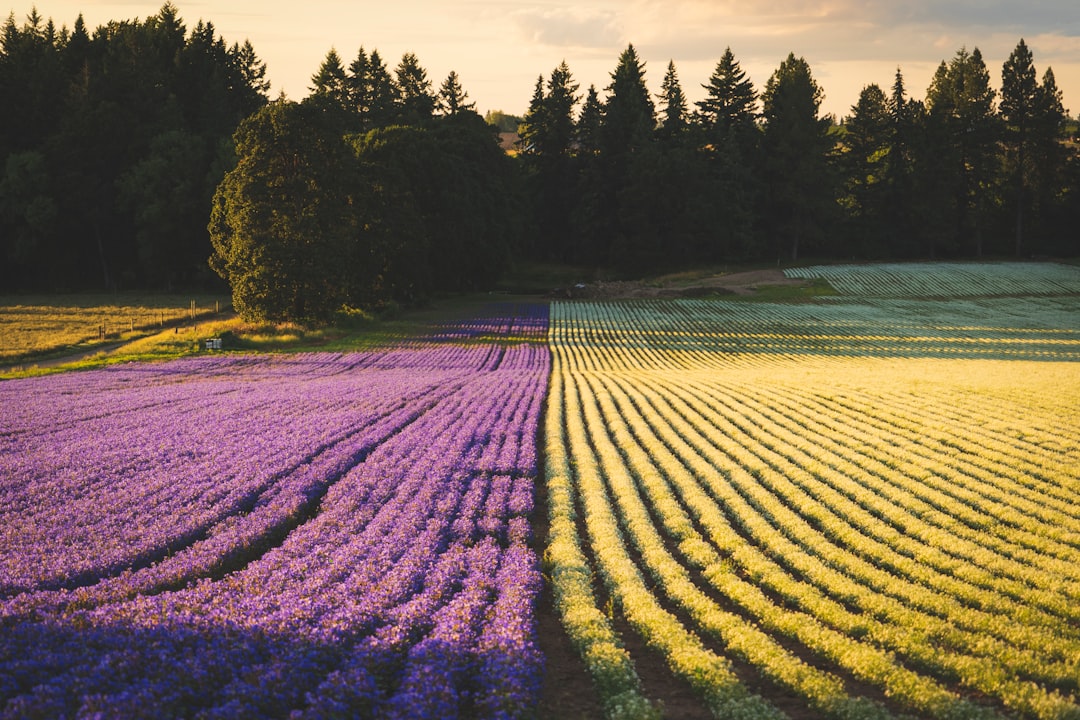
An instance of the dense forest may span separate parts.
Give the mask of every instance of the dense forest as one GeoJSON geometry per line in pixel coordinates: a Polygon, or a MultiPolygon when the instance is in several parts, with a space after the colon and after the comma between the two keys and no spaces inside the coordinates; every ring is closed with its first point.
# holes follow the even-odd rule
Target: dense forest
{"type": "Polygon", "coordinates": [[[1065,142],[1067,115],[1051,69],[1038,80],[1032,55],[1022,39],[1003,67],[1001,92],[996,92],[979,50],[962,50],[939,66],[924,101],[912,98],[898,68],[892,88],[866,85],[848,116],[838,123],[819,112],[823,93],[805,60],[791,53],[758,92],[728,49],[704,86],[706,97],[691,109],[673,63],[668,64],[655,100],[645,84],[645,65],[631,45],[620,56],[603,99],[593,86],[582,97],[565,62],[538,79],[524,123],[522,164],[543,243],[533,251],[552,259],[617,266],[632,270],[705,261],[752,260],[795,261],[803,255],[843,258],[924,258],[993,255],[1076,254],[1080,249],[1080,169],[1076,145],[1065,142]]]}
{"type": "Polygon", "coordinates": [[[174,6],[166,4],[158,14],[143,21],[113,21],[90,33],[80,16],[71,30],[42,19],[35,10],[21,27],[9,16],[0,36],[0,93],[5,108],[0,117],[0,282],[5,289],[67,290],[177,287],[203,283],[213,278],[206,261],[210,251],[206,228],[212,194],[226,171],[235,163],[231,138],[240,121],[267,103],[265,67],[249,43],[227,45],[210,22],[200,22],[188,33],[174,6]]]}
{"type": "Polygon", "coordinates": [[[437,88],[412,52],[390,68],[376,50],[361,49],[348,64],[332,49],[313,75],[310,95],[300,101],[267,98],[266,69],[249,43],[227,45],[207,20],[188,32],[172,4],[144,21],[114,21],[89,33],[80,16],[70,31],[32,13],[21,26],[10,16],[0,39],[0,93],[9,109],[0,116],[0,281],[7,290],[171,288],[229,280],[238,308],[254,316],[319,320],[336,310],[486,286],[516,257],[616,268],[628,272],[706,262],[790,262],[806,256],[880,259],[1080,254],[1080,158],[1051,68],[1037,74],[1033,55],[1022,39],[1001,68],[998,88],[977,47],[942,61],[923,99],[914,98],[898,68],[892,87],[866,86],[846,118],[821,115],[823,92],[806,61],[792,52],[760,89],[754,87],[730,50],[722,54],[699,102],[689,103],[674,63],[668,62],[656,95],[647,88],[645,63],[631,44],[618,58],[606,88],[581,90],[565,61],[537,79],[515,153],[499,150],[497,132],[515,119],[499,111],[482,120],[453,71],[437,88]]]}

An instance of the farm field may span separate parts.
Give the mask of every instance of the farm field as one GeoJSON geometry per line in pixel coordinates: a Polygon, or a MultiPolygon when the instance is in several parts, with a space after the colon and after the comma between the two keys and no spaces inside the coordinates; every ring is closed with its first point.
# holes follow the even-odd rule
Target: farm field
{"type": "Polygon", "coordinates": [[[217,308],[229,307],[229,299],[216,296],[151,296],[80,295],[70,296],[0,296],[0,367],[35,358],[75,346],[92,348],[176,323],[191,320],[191,302],[195,302],[196,319],[206,318],[217,308]]]}
{"type": "Polygon", "coordinates": [[[536,649],[533,611],[541,576],[529,535],[537,467],[535,438],[549,370],[546,336],[547,308],[541,304],[448,330],[456,341],[415,342],[384,350],[348,354],[218,355],[10,381],[1,384],[0,497],[0,717],[25,717],[383,717],[516,716],[536,704],[542,660],[536,649]]]}
{"type": "Polygon", "coordinates": [[[1080,304],[1075,296],[928,301],[863,298],[788,305],[696,300],[554,303],[551,314],[553,368],[546,425],[551,574],[569,632],[590,666],[609,714],[647,716],[660,710],[636,664],[660,655],[671,673],[696,689],[703,717],[1076,717],[1080,664],[1080,304]]]}
{"type": "MultiPolygon", "coordinates": [[[[0,382],[0,717],[723,718],[1076,718],[1080,710],[1080,290],[1059,286],[1061,267],[1046,262],[977,282],[942,275],[930,300],[900,286],[922,266],[889,266],[893,295],[857,289],[872,266],[828,269],[844,295],[791,303],[722,299],[651,299],[491,304],[472,317],[348,352],[273,354],[222,353],[0,382]],[[546,662],[537,632],[538,597],[551,592],[557,617],[589,677],[576,700],[543,685],[546,662]]],[[[959,275],[994,271],[953,265],[959,275]]]]}

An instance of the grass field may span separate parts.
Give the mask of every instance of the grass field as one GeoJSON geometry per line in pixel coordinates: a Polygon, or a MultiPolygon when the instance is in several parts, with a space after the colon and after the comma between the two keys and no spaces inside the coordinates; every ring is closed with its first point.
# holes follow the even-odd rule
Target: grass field
{"type": "Polygon", "coordinates": [[[358,326],[317,330],[216,320],[193,333],[155,333],[83,364],[90,372],[1,381],[0,459],[0,717],[92,715],[133,718],[156,702],[199,716],[333,717],[752,718],[1080,718],[1080,297],[1073,266],[982,264],[809,267],[814,284],[746,297],[564,301],[536,304],[465,299],[358,326]],[[553,637],[530,639],[541,570],[572,652],[547,661],[586,670],[589,682],[540,689],[534,645],[551,648],[553,637]],[[205,334],[226,335],[233,349],[211,354],[199,346],[205,334]],[[543,487],[530,541],[533,483],[543,487]]]}
{"type": "Polygon", "coordinates": [[[11,366],[78,350],[87,350],[141,337],[167,327],[192,326],[192,303],[194,303],[196,321],[204,320],[231,306],[227,296],[213,295],[185,296],[147,295],[82,295],[54,296],[0,296],[0,366],[11,366]]]}

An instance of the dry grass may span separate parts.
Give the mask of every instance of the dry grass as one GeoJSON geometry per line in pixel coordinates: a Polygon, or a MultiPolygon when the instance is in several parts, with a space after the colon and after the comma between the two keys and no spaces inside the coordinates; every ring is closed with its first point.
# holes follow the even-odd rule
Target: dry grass
{"type": "Polygon", "coordinates": [[[160,330],[190,322],[192,299],[199,319],[206,319],[217,309],[229,309],[229,298],[218,295],[43,295],[39,296],[0,296],[0,364],[11,364],[77,351],[89,350],[140,337],[160,330]]]}

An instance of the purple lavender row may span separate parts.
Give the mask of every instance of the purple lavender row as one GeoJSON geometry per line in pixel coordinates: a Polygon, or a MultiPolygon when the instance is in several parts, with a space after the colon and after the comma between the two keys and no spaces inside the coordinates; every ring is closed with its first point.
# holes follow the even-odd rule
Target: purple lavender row
{"type": "MultiPolygon", "coordinates": [[[[215,427],[199,418],[211,400],[202,385],[203,372],[192,381],[188,398],[173,396],[172,413],[115,413],[110,417],[91,411],[90,431],[53,431],[44,412],[37,416],[39,432],[0,457],[0,470],[6,481],[0,488],[0,586],[8,593],[31,588],[33,582],[106,574],[203,534],[221,546],[221,524],[234,525],[237,506],[254,511],[266,506],[289,485],[301,493],[311,488],[301,481],[312,474],[311,456],[321,454],[321,465],[356,453],[346,445],[336,453],[325,452],[324,445],[332,445],[389,410],[393,426],[397,416],[409,417],[408,399],[448,388],[452,378],[438,374],[421,379],[407,372],[374,385],[331,383],[317,376],[322,363],[299,363],[295,359],[288,365],[304,373],[286,397],[264,383],[220,376],[212,385],[241,390],[251,401],[217,409],[215,427]],[[253,420],[260,408],[272,412],[261,425],[253,420]],[[328,407],[327,396],[346,407],[345,413],[328,407]],[[323,422],[316,424],[305,420],[316,411],[323,422]]],[[[471,350],[473,370],[487,361],[488,352],[471,350]]],[[[433,350],[425,353],[434,367],[441,357],[462,353],[433,350]]],[[[15,395],[12,407],[30,405],[26,396],[15,395]]],[[[5,383],[0,390],[11,390],[18,383],[5,383]]],[[[115,373],[100,373],[108,383],[115,373]]],[[[129,388],[129,396],[146,394],[129,388]]],[[[3,425],[17,431],[16,423],[3,425]]]]}
{"type": "MultiPolygon", "coordinates": [[[[380,611],[375,605],[381,601],[388,609],[390,621],[374,633],[374,652],[362,655],[367,661],[373,654],[385,666],[387,657],[396,657],[399,663],[412,642],[421,637],[447,589],[436,582],[433,593],[423,592],[398,605],[407,595],[402,595],[402,588],[408,586],[410,578],[423,578],[425,563],[438,555],[440,542],[448,542],[451,549],[475,540],[475,533],[462,531],[460,525],[446,537],[447,517],[469,517],[472,513],[462,505],[462,478],[455,473],[446,477],[446,454],[476,454],[470,449],[471,441],[482,430],[483,420],[494,416],[493,409],[474,402],[475,414],[450,428],[455,431],[444,436],[449,442],[438,443],[418,461],[430,461],[435,467],[426,467],[427,481],[414,496],[417,488],[405,487],[410,511],[393,515],[385,505],[379,515],[391,520],[401,542],[389,543],[391,547],[410,547],[404,557],[391,556],[392,569],[388,574],[381,570],[372,574],[380,580],[364,597],[368,607],[358,609],[354,616],[367,625],[380,611]],[[435,512],[419,510],[422,506],[430,508],[435,503],[435,512]],[[448,481],[440,484],[431,481],[439,476],[448,481]],[[419,524],[424,515],[431,519],[419,524]]],[[[261,577],[245,593],[253,593],[273,577],[288,571],[287,567],[274,567],[269,577],[261,577]]],[[[387,527],[378,525],[378,516],[373,523],[376,537],[382,536],[378,546],[386,548],[385,534],[387,527]]],[[[281,625],[283,617],[263,618],[262,627],[281,625]]],[[[317,629],[309,616],[297,627],[306,627],[314,633],[317,629]]],[[[478,388],[484,396],[491,397],[494,383],[486,383],[487,387],[478,388]]],[[[380,455],[393,457],[400,448],[387,447],[380,455]]],[[[426,437],[428,429],[418,425],[408,429],[426,437]]],[[[450,417],[460,417],[460,409],[447,405],[450,417]]],[[[310,595],[319,595],[324,588],[308,588],[310,595]]],[[[436,426],[442,425],[429,416],[422,420],[436,426]]],[[[351,596],[360,595],[362,588],[357,586],[351,596]]],[[[379,662],[371,670],[379,676],[379,662]]],[[[355,554],[359,542],[348,549],[355,554]]],[[[224,714],[235,711],[236,706],[231,706],[224,714]]],[[[389,468],[379,467],[380,475],[389,468]]],[[[472,482],[480,482],[484,478],[474,478],[472,482]]]]}
{"type": "Polygon", "coordinates": [[[272,538],[290,527],[323,491],[381,442],[423,413],[432,404],[454,389],[447,383],[436,392],[428,392],[412,401],[408,398],[386,415],[377,418],[300,466],[263,494],[250,512],[240,516],[230,516],[213,528],[207,537],[149,567],[104,579],[90,587],[28,593],[0,603],[0,618],[30,609],[61,608],[74,604],[85,606],[113,601],[156,590],[180,587],[193,580],[223,572],[258,551],[272,538]]]}
{"type": "MultiPolygon", "coordinates": [[[[177,616],[178,613],[171,613],[167,615],[173,617],[177,616]]],[[[291,662],[293,661],[288,661],[291,662]]],[[[234,709],[236,708],[231,708],[234,709]]],[[[102,702],[104,702],[103,700],[102,702]]]]}
{"type": "Polygon", "coordinates": [[[432,334],[433,339],[446,340],[477,339],[542,342],[546,340],[548,325],[548,305],[541,304],[492,303],[483,309],[479,317],[459,323],[441,326],[432,334]]]}
{"type": "Polygon", "coordinates": [[[58,716],[91,709],[113,716],[137,716],[139,706],[201,716],[282,715],[282,707],[317,718],[334,709],[386,714],[409,698],[407,677],[424,677],[424,648],[442,647],[456,621],[469,624],[454,652],[467,667],[519,668],[478,681],[474,671],[451,673],[458,704],[476,716],[512,716],[534,700],[539,665],[531,637],[537,573],[535,555],[525,547],[535,471],[535,431],[547,370],[547,355],[528,348],[510,348],[495,361],[486,355],[479,373],[373,450],[329,489],[315,518],[294,530],[282,545],[236,573],[180,591],[55,613],[47,624],[9,616],[0,655],[0,678],[12,678],[0,692],[10,716],[48,707],[58,716]],[[494,577],[463,571],[463,559],[484,549],[498,558],[480,566],[499,569],[494,577]],[[19,646],[35,633],[47,637],[42,652],[17,663],[19,646]],[[141,671],[103,677],[104,656],[141,671]],[[88,641],[89,654],[69,652],[75,634],[88,641]],[[469,470],[481,462],[494,468],[469,470]],[[156,671],[163,663],[177,672],[156,671]]]}
{"type": "MultiPolygon", "coordinates": [[[[469,372],[395,373],[377,385],[357,384],[355,380],[304,374],[311,366],[296,363],[297,379],[285,388],[262,379],[220,377],[212,382],[193,380],[186,395],[174,392],[168,405],[147,406],[138,399],[154,390],[130,389],[139,412],[108,412],[106,408],[81,406],[84,422],[67,424],[62,408],[55,424],[37,415],[33,433],[5,419],[5,451],[0,458],[0,476],[7,479],[0,488],[0,597],[34,589],[80,584],[148,563],[215,533],[216,527],[266,504],[290,481],[294,488],[316,456],[331,464],[336,454],[350,457],[356,453],[346,445],[336,453],[327,451],[378,419],[390,415],[392,427],[411,415],[410,403],[444,393],[469,372]]],[[[0,385],[17,408],[39,398],[10,393],[16,382],[0,385]]],[[[473,371],[488,362],[489,352],[473,350],[473,371]]],[[[102,404],[101,395],[94,393],[86,404],[102,404]]],[[[428,358],[438,364],[438,350],[428,358]]]]}
{"type": "MultiPolygon", "coordinates": [[[[299,427],[282,434],[276,420],[260,428],[241,413],[228,442],[217,440],[216,455],[233,467],[231,474],[209,471],[193,461],[195,453],[189,446],[176,452],[182,418],[194,418],[202,430],[209,425],[197,421],[207,401],[198,381],[193,381],[187,405],[174,396],[173,412],[155,426],[154,417],[140,414],[141,423],[122,413],[114,414],[111,425],[95,421],[91,448],[79,447],[79,432],[42,432],[38,437],[24,438],[19,447],[0,458],[7,481],[0,490],[4,523],[0,523],[0,538],[12,540],[0,546],[0,566],[7,589],[31,573],[47,577],[71,577],[73,561],[84,558],[108,567],[136,562],[140,554],[159,552],[162,545],[172,542],[188,527],[213,510],[223,521],[206,533],[214,546],[222,547],[223,525],[236,526],[233,510],[246,492],[250,505],[252,493],[268,474],[283,474],[268,461],[282,451],[271,443],[292,445],[290,474],[264,490],[251,510],[264,510],[283,496],[307,493],[321,481],[317,466],[338,463],[357,454],[348,442],[331,453],[296,440],[313,440],[312,430],[321,430],[318,442],[332,444],[362,426],[369,437],[354,438],[366,446],[388,432],[373,422],[380,412],[389,414],[390,430],[414,412],[409,401],[422,395],[446,393],[452,377],[435,374],[419,380],[409,373],[384,380],[380,386],[328,385],[324,378],[308,381],[307,372],[319,370],[320,364],[292,364],[294,369],[304,371],[304,379],[283,399],[287,404],[298,400],[294,395],[303,394],[299,427]],[[156,466],[145,458],[134,468],[128,457],[160,458],[143,445],[118,453],[115,449],[119,439],[141,439],[147,430],[185,460],[186,477],[175,479],[167,459],[156,466]],[[55,455],[64,452],[87,466],[87,473],[68,472],[67,483],[57,483],[55,455]],[[160,502],[142,507],[130,502],[138,491],[177,479],[165,497],[158,493],[160,502]],[[124,510],[138,510],[142,516],[134,525],[141,534],[141,545],[128,534],[103,531],[132,519],[124,510]],[[344,397],[348,412],[327,413],[325,397],[344,397]],[[244,446],[256,453],[248,462],[260,466],[245,476],[244,446]],[[110,474],[115,482],[129,485],[121,494],[99,479],[110,474]],[[145,522],[146,515],[156,515],[160,523],[156,529],[145,522]],[[119,458],[127,467],[109,468],[109,458],[119,458]],[[231,496],[228,480],[240,480],[231,496]],[[217,507],[206,498],[211,491],[216,493],[217,507]],[[171,507],[180,507],[184,514],[178,519],[171,507]],[[320,455],[314,468],[309,454],[320,455]],[[87,522],[96,516],[102,521],[95,526],[87,522]],[[94,455],[103,438],[109,442],[94,455]],[[338,435],[326,438],[329,427],[338,435]],[[192,498],[202,503],[192,509],[192,498]],[[151,478],[137,472],[144,468],[151,478]]],[[[245,396],[257,397],[263,406],[267,386],[240,378],[228,380],[229,387],[245,389],[245,396]]],[[[474,350],[474,370],[487,356],[474,350]]],[[[224,410],[236,419],[237,404],[231,403],[224,410]]],[[[440,352],[425,353],[438,365],[440,352]]],[[[213,441],[197,443],[201,454],[213,441]]],[[[283,402],[270,402],[288,416],[283,402]]],[[[220,439],[224,423],[219,422],[214,434],[220,439]]],[[[238,406],[241,411],[251,411],[252,402],[238,406]]]]}

